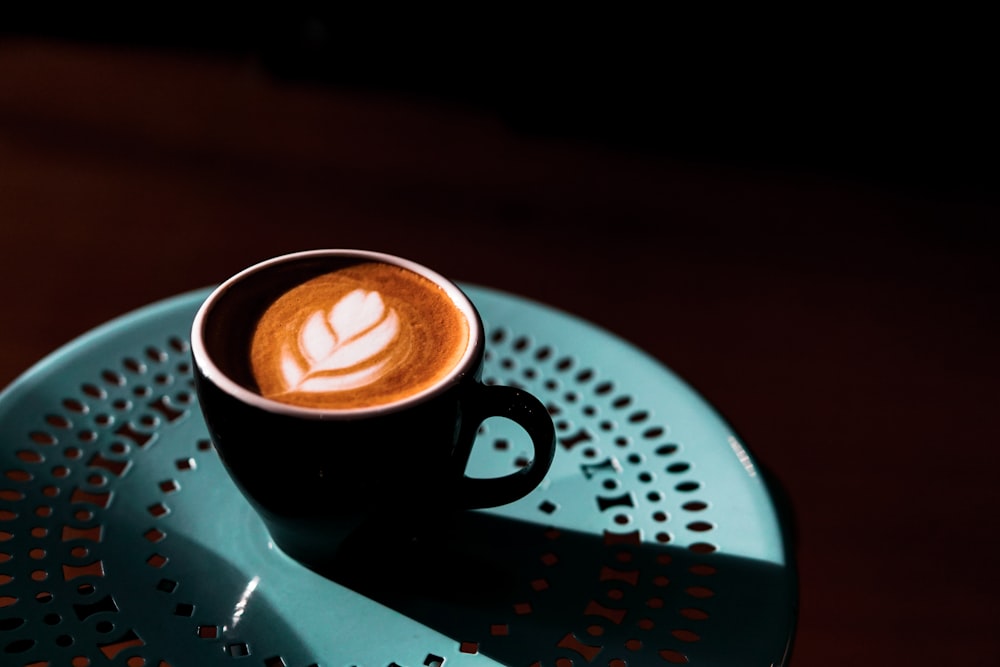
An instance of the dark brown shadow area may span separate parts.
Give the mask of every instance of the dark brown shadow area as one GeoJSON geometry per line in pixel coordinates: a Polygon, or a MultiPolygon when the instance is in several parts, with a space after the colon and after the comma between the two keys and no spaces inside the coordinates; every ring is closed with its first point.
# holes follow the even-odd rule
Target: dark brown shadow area
{"type": "Polygon", "coordinates": [[[719,554],[708,542],[684,548],[643,543],[638,532],[594,534],[563,530],[478,512],[455,515],[447,525],[425,526],[410,540],[397,540],[376,529],[356,534],[337,561],[324,574],[460,642],[464,652],[479,652],[508,665],[596,664],[613,666],[671,664],[785,664],[796,617],[794,576],[788,566],[719,554]]]}

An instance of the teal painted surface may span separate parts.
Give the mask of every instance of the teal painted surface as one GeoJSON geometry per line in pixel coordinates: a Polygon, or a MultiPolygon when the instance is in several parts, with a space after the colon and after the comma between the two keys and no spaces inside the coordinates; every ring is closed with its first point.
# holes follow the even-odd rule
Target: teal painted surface
{"type": "MultiPolygon", "coordinates": [[[[342,579],[363,594],[303,568],[272,547],[261,523],[226,475],[209,444],[191,384],[187,329],[206,291],[185,294],[117,319],[58,350],[0,393],[0,664],[69,664],[75,656],[174,665],[417,665],[555,664],[561,657],[582,664],[780,665],[795,624],[795,578],[778,513],[756,462],[717,412],[670,371],[631,345],[577,318],[501,292],[465,285],[484,318],[490,340],[485,379],[524,386],[550,406],[561,444],[546,482],[515,504],[460,516],[451,529],[381,560],[386,576],[342,579]]],[[[510,422],[495,418],[484,426],[470,465],[470,475],[489,476],[510,472],[527,451],[525,436],[510,422]]]]}

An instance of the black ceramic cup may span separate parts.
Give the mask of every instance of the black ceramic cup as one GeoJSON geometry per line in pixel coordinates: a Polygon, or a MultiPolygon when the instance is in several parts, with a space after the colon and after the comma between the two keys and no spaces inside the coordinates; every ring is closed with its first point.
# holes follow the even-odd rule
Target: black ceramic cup
{"type": "Polygon", "coordinates": [[[447,516],[450,511],[499,506],[522,498],[541,482],[551,465],[555,443],[553,424],[545,407],[534,396],[515,388],[481,383],[485,343],[482,321],[473,304],[457,286],[429,268],[395,256],[359,250],[315,250],[277,257],[252,266],[225,281],[208,296],[194,319],[191,338],[198,399],[210,436],[230,476],[262,517],[275,544],[293,558],[316,568],[331,560],[346,538],[365,524],[376,532],[405,534],[417,522],[447,516]],[[345,266],[364,262],[381,262],[404,268],[438,285],[468,322],[468,343],[460,360],[445,377],[424,392],[386,405],[348,409],[324,409],[291,405],[261,396],[250,367],[249,350],[256,323],[268,305],[297,285],[345,266]],[[533,458],[527,466],[505,476],[485,479],[467,477],[465,470],[480,424],[494,415],[510,419],[521,425],[532,442],[533,458]]]}

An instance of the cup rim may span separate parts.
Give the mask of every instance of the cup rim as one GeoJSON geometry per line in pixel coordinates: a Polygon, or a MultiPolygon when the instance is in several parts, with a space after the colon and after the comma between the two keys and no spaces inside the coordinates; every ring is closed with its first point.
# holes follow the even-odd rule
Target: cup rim
{"type": "Polygon", "coordinates": [[[198,308],[191,326],[191,349],[194,362],[201,375],[224,392],[244,403],[267,412],[302,418],[348,420],[387,414],[407,409],[442,393],[454,385],[470,371],[482,334],[479,315],[471,301],[457,285],[441,274],[417,262],[392,254],[371,250],[334,248],[299,251],[272,257],[244,268],[215,287],[198,308]],[[462,357],[445,376],[432,386],[406,398],[386,404],[359,408],[321,408],[298,406],[266,398],[231,379],[213,360],[207,351],[203,331],[208,314],[219,300],[248,276],[267,270],[276,265],[317,257],[342,257],[366,259],[396,265],[418,274],[441,287],[466,318],[469,326],[469,339],[462,357]]]}

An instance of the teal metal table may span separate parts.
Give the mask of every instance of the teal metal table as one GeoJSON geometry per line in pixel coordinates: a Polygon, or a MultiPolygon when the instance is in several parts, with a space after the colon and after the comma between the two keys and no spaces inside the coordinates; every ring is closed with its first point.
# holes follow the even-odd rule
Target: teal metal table
{"type": "MultiPolygon", "coordinates": [[[[659,362],[611,334],[568,314],[499,291],[464,285],[485,319],[489,340],[485,380],[525,387],[549,405],[560,441],[554,464],[542,485],[512,505],[462,514],[453,527],[414,549],[383,555],[375,572],[348,572],[336,582],[302,567],[273,547],[260,521],[226,475],[208,439],[191,382],[187,331],[206,290],[184,294],[116,319],[56,351],[0,393],[0,664],[13,665],[166,667],[225,664],[271,667],[510,665],[569,667],[573,665],[781,665],[787,661],[795,628],[797,592],[787,525],[759,465],[740,438],[700,396],[659,362]]],[[[525,436],[511,422],[492,418],[482,428],[469,469],[474,477],[507,473],[529,454],[525,436]]]]}

